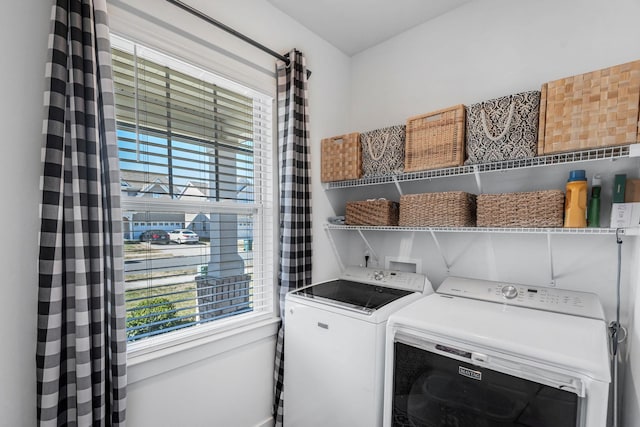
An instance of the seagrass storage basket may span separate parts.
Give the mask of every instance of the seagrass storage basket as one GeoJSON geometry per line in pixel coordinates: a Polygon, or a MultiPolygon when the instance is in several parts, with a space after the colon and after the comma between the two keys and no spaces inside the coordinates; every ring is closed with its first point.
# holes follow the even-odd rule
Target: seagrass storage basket
{"type": "Polygon", "coordinates": [[[635,143],[640,139],[638,125],[640,102],[640,61],[635,61],[579,75],[565,78],[543,84],[541,91],[540,119],[538,137],[538,155],[591,149],[635,143]]]}
{"type": "Polygon", "coordinates": [[[399,205],[397,202],[381,199],[377,200],[371,200],[347,202],[346,206],[345,225],[360,225],[383,226],[397,226],[399,217],[399,205]]]}
{"type": "Polygon", "coordinates": [[[464,150],[465,136],[465,109],[463,104],[408,118],[406,124],[406,139],[404,172],[409,172],[448,167],[459,166],[463,164],[465,156],[464,150]]]}
{"type": "Polygon", "coordinates": [[[353,179],[360,179],[362,172],[362,160],[361,151],[360,134],[356,132],[327,138],[321,140],[321,182],[339,181],[353,179]]]}
{"type": "Polygon", "coordinates": [[[415,226],[421,226],[464,227],[475,226],[476,222],[476,196],[465,192],[440,192],[438,193],[429,193],[405,195],[401,196],[400,203],[400,214],[399,225],[412,227],[415,226]]]}
{"type": "Polygon", "coordinates": [[[504,228],[517,227],[550,228],[563,227],[564,205],[565,196],[563,191],[558,190],[494,194],[483,194],[477,196],[477,227],[499,227],[504,228]]]}

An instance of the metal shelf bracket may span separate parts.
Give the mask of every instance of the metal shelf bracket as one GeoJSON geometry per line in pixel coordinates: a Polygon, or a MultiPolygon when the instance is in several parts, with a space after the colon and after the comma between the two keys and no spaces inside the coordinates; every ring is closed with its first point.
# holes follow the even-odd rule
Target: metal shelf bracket
{"type": "Polygon", "coordinates": [[[450,273],[450,268],[451,266],[445,256],[441,246],[433,229],[429,229],[430,234],[443,261],[446,267],[446,268],[447,273],[450,273]]]}
{"type": "Polygon", "coordinates": [[[358,233],[365,244],[369,253],[375,261],[379,263],[379,259],[376,252],[374,250],[364,235],[362,231],[363,230],[357,229],[358,233]]]}
{"type": "Polygon", "coordinates": [[[556,282],[553,263],[553,256],[551,240],[551,233],[547,233],[546,235],[547,239],[547,247],[549,266],[550,279],[550,283],[549,283],[551,287],[555,287],[556,286],[556,282]]]}
{"type": "Polygon", "coordinates": [[[480,172],[478,165],[473,165],[473,172],[478,190],[478,194],[483,194],[482,190],[482,186],[480,172]]]}
{"type": "Polygon", "coordinates": [[[339,271],[344,271],[345,267],[339,254],[334,240],[331,232],[332,228],[328,227],[325,227],[325,231],[333,252],[336,260],[340,269],[339,271]]]}
{"type": "Polygon", "coordinates": [[[394,175],[393,177],[393,181],[400,196],[404,196],[402,195],[404,194],[399,182],[397,176],[394,175]]]}

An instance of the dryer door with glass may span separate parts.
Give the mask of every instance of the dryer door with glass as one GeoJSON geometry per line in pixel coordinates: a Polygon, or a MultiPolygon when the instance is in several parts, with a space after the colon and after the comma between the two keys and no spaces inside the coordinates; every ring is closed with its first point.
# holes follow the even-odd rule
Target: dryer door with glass
{"type": "Polygon", "coordinates": [[[467,357],[471,362],[471,353],[442,345],[436,345],[440,354],[400,342],[395,342],[392,405],[393,427],[526,427],[576,427],[581,405],[580,398],[575,392],[567,391],[531,380],[518,377],[462,361],[467,357]]]}

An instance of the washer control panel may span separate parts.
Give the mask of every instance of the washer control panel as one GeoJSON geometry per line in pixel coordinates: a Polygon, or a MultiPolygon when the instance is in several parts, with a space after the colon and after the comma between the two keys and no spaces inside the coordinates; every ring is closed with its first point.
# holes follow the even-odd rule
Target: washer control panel
{"type": "Polygon", "coordinates": [[[539,287],[519,284],[454,277],[447,277],[437,290],[438,294],[463,297],[529,308],[556,312],[604,320],[604,313],[597,294],[554,288],[539,287]]]}
{"type": "Polygon", "coordinates": [[[351,266],[346,268],[344,272],[340,277],[342,279],[400,289],[428,294],[433,293],[433,289],[426,276],[422,274],[372,268],[368,268],[355,266],[351,266]]]}
{"type": "Polygon", "coordinates": [[[518,296],[518,292],[517,288],[513,285],[505,285],[501,288],[501,292],[504,297],[508,299],[512,299],[517,297],[518,296]]]}

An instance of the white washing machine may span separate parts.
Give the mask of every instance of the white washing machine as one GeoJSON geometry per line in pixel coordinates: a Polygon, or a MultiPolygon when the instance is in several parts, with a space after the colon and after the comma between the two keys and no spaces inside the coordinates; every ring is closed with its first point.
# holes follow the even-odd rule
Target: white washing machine
{"type": "Polygon", "coordinates": [[[389,318],[387,334],[384,411],[384,427],[498,427],[606,427],[610,379],[610,362],[607,326],[599,299],[594,294],[497,282],[448,277],[435,293],[399,310],[389,318]]]}
{"type": "Polygon", "coordinates": [[[319,283],[289,292],[285,299],[286,320],[284,347],[284,426],[289,427],[380,427],[382,423],[385,333],[387,320],[392,313],[434,291],[425,276],[420,274],[349,266],[338,279],[319,283]]]}

